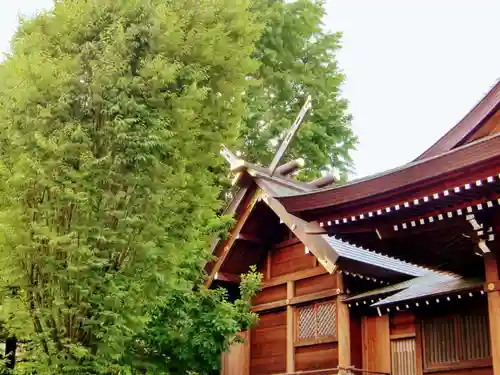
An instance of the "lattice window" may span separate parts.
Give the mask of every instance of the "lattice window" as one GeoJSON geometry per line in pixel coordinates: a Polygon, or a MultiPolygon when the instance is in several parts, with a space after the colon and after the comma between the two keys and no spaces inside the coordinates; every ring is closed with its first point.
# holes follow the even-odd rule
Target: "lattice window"
{"type": "Polygon", "coordinates": [[[324,302],[297,308],[297,341],[313,341],[328,338],[336,338],[337,333],[336,304],[333,300],[332,302],[324,302]]]}
{"type": "Polygon", "coordinates": [[[480,311],[471,313],[426,319],[423,323],[423,331],[425,363],[426,368],[434,368],[446,365],[452,365],[470,361],[490,360],[491,356],[489,333],[488,318],[487,313],[483,311],[480,311]]]}

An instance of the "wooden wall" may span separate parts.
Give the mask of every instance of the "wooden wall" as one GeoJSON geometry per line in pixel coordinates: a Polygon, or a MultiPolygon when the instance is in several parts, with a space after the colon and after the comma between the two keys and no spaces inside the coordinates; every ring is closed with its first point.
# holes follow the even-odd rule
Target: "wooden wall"
{"type": "Polygon", "coordinates": [[[264,375],[276,373],[284,373],[286,369],[286,314],[284,311],[268,312],[260,314],[258,326],[251,331],[251,348],[250,371],[250,375],[264,375]]]}
{"type": "MultiPolygon", "coordinates": [[[[378,366],[382,368],[387,365],[388,360],[372,338],[375,336],[382,347],[386,347],[387,336],[384,332],[388,328],[391,348],[388,352],[390,356],[390,360],[391,373],[394,375],[421,375],[426,373],[423,368],[422,342],[420,320],[413,312],[393,312],[389,317],[363,317],[363,343],[365,347],[363,361],[363,366],[378,366]],[[399,347],[405,349],[403,355],[394,352],[399,347]],[[414,350],[414,352],[408,355],[409,350],[414,350]],[[382,355],[381,359],[376,356],[382,355]]],[[[493,371],[491,367],[482,367],[482,368],[452,369],[447,370],[444,368],[439,370],[439,375],[463,375],[467,374],[476,375],[492,375],[493,371]]],[[[462,311],[457,305],[457,313],[466,314],[466,310],[462,311]]],[[[377,370],[377,368],[368,367],[368,369],[377,370]]]]}
{"type": "Polygon", "coordinates": [[[264,274],[264,282],[262,291],[251,302],[260,314],[260,320],[257,326],[252,330],[250,356],[250,375],[264,375],[280,373],[285,373],[289,370],[300,371],[332,368],[338,366],[338,346],[336,341],[327,342],[300,344],[296,341],[296,310],[301,306],[325,299],[335,299],[335,296],[324,296],[325,292],[334,291],[337,295],[337,275],[328,274],[312,254],[306,254],[304,245],[296,240],[291,239],[273,247],[268,252],[266,261],[259,266],[259,271],[264,274]],[[289,333],[293,341],[287,348],[287,323],[292,326],[293,331],[289,333]],[[287,356],[291,359],[287,367],[287,356]]]}

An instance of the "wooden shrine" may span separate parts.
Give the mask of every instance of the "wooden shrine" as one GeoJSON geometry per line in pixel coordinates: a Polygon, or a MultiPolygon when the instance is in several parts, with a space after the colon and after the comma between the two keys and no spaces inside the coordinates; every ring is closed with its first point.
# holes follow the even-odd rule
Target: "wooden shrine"
{"type": "Polygon", "coordinates": [[[216,259],[207,266],[207,285],[235,290],[241,274],[255,264],[264,277],[262,290],[253,300],[253,309],[261,316],[258,325],[249,332],[242,333],[246,341],[233,347],[222,357],[222,375],[308,374],[321,375],[344,373],[411,375],[434,373],[450,375],[500,375],[500,284],[497,258],[500,254],[500,84],[497,84],[457,125],[414,161],[395,169],[337,186],[330,177],[307,183],[294,180],[289,176],[302,164],[298,160],[280,166],[279,161],[286,148],[282,147],[270,168],[262,168],[240,160],[228,150],[223,151],[235,176],[236,191],[228,209],[237,219],[227,240],[214,243],[213,250],[216,259]]]}

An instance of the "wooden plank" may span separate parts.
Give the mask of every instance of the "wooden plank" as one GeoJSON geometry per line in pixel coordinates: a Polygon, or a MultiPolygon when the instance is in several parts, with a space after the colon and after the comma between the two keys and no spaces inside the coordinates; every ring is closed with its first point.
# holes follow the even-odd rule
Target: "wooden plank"
{"type": "Polygon", "coordinates": [[[288,227],[293,233],[317,258],[320,264],[330,273],[335,273],[338,255],[328,242],[328,241],[321,236],[316,234],[309,234],[309,232],[320,233],[326,233],[317,222],[308,222],[297,216],[290,214],[280,202],[276,198],[265,195],[263,198],[264,201],[288,227]]]}
{"type": "Polygon", "coordinates": [[[296,297],[293,298],[288,302],[292,305],[308,302],[321,299],[337,296],[339,293],[338,289],[334,289],[336,290],[328,290],[320,292],[310,294],[296,297]]]}
{"type": "Polygon", "coordinates": [[[419,375],[423,375],[423,349],[421,320],[417,317],[415,317],[419,319],[415,319],[416,347],[415,354],[416,352],[416,374],[419,375]]]}
{"type": "Polygon", "coordinates": [[[499,291],[500,289],[500,280],[495,280],[497,281],[488,282],[484,284],[484,291],[488,292],[499,291]]]}
{"type": "Polygon", "coordinates": [[[273,245],[273,249],[278,249],[286,247],[300,243],[300,241],[298,238],[294,237],[289,239],[288,239],[281,242],[277,244],[273,245]]]}
{"type": "MultiPolygon", "coordinates": [[[[290,373],[295,371],[295,359],[294,336],[294,316],[293,307],[289,305],[287,308],[287,350],[286,348],[287,356],[287,360],[286,371],[290,373]]],[[[287,301],[290,301],[294,296],[294,281],[288,281],[287,286],[287,301]]]]}
{"type": "Polygon", "coordinates": [[[237,236],[237,240],[246,241],[254,243],[258,245],[264,246],[266,245],[264,241],[261,239],[253,235],[245,233],[239,233],[237,236]]]}
{"type": "Polygon", "coordinates": [[[286,151],[295,134],[298,130],[304,118],[309,110],[312,106],[311,98],[309,95],[306,100],[298,114],[295,120],[287,132],[269,167],[271,177],[274,173],[286,151]]]}
{"type": "Polygon", "coordinates": [[[389,322],[389,315],[384,315],[382,316],[367,316],[363,317],[362,326],[362,333],[364,350],[363,355],[363,368],[372,371],[386,372],[390,374],[391,368],[389,322]]]}
{"type": "Polygon", "coordinates": [[[250,215],[258,199],[261,195],[261,190],[259,189],[255,192],[254,192],[248,204],[245,208],[236,225],[230,235],[228,239],[224,244],[224,248],[222,253],[217,260],[210,273],[209,276],[205,282],[206,287],[210,286],[214,279],[215,274],[220,271],[220,269],[231,249],[246,221],[250,215]]]}
{"type": "Polygon", "coordinates": [[[325,274],[305,279],[298,280],[295,285],[295,296],[299,296],[313,293],[320,292],[326,290],[337,289],[337,278],[336,274],[332,275],[327,273],[325,274]]]}
{"type": "Polygon", "coordinates": [[[268,250],[266,257],[266,261],[265,276],[265,280],[267,281],[271,279],[271,273],[272,255],[271,250],[268,250]]]}
{"type": "Polygon", "coordinates": [[[215,280],[224,281],[234,283],[238,283],[239,285],[240,279],[241,278],[237,275],[232,274],[223,272],[217,272],[214,277],[215,280]]]}
{"type": "Polygon", "coordinates": [[[319,266],[318,267],[295,272],[291,274],[286,275],[274,278],[269,281],[262,284],[263,289],[271,287],[282,284],[286,284],[289,281],[295,281],[312,277],[319,275],[327,274],[328,273],[323,267],[319,266]]]}
{"type": "Polygon", "coordinates": [[[351,365],[357,368],[362,368],[362,355],[363,349],[361,323],[361,312],[354,310],[350,310],[350,330],[351,352],[351,365]]]}
{"type": "Polygon", "coordinates": [[[231,346],[228,352],[224,353],[221,358],[222,362],[221,365],[221,375],[233,375],[235,374],[250,375],[250,333],[251,332],[247,331],[240,334],[240,336],[244,339],[244,343],[236,343],[231,346]]]}
{"type": "MultiPolygon", "coordinates": [[[[350,322],[349,309],[347,304],[342,302],[344,295],[339,294],[337,298],[337,329],[338,343],[339,365],[341,367],[347,367],[351,366],[351,353],[350,330],[350,322]]],[[[338,292],[345,289],[344,285],[343,274],[339,272],[336,273],[337,279],[338,292]]]]}
{"type": "Polygon", "coordinates": [[[336,343],[325,343],[316,345],[300,347],[296,348],[296,371],[300,372],[303,371],[308,371],[304,374],[326,374],[330,375],[337,374],[339,371],[323,372],[316,372],[317,370],[322,369],[334,368],[334,367],[338,366],[338,347],[336,343]]]}
{"type": "Polygon", "coordinates": [[[275,309],[287,306],[287,301],[285,300],[279,300],[281,301],[277,301],[263,304],[254,306],[252,307],[252,311],[254,312],[258,312],[275,309]]]}
{"type": "MultiPolygon", "coordinates": [[[[493,375],[500,375],[500,291],[495,290],[488,293],[488,305],[489,323],[490,331],[491,349],[493,368],[493,375]]],[[[493,253],[489,253],[484,255],[486,283],[492,283],[499,280],[499,270],[496,255],[493,253]]]]}
{"type": "MultiPolygon", "coordinates": [[[[281,373],[286,371],[286,313],[282,311],[269,313],[261,314],[257,327],[252,329],[251,344],[251,360],[250,364],[251,368],[250,373],[253,375],[263,375],[268,374],[281,373]]],[[[239,375],[237,372],[231,375],[239,375]]]]}
{"type": "Polygon", "coordinates": [[[414,333],[404,333],[400,334],[391,334],[390,337],[391,340],[395,340],[409,338],[415,338],[416,336],[416,334],[414,333]]]}
{"type": "Polygon", "coordinates": [[[404,312],[395,312],[390,315],[390,328],[391,338],[399,335],[401,338],[406,337],[415,337],[415,320],[414,313],[410,311],[406,311],[404,312]]]}
{"type": "Polygon", "coordinates": [[[272,302],[284,300],[287,298],[287,292],[286,285],[278,285],[273,287],[264,289],[257,293],[257,294],[252,300],[252,305],[260,305],[272,302]]]}
{"type": "Polygon", "coordinates": [[[303,270],[313,268],[310,260],[310,256],[306,254],[304,250],[305,248],[301,242],[293,245],[273,250],[273,253],[271,269],[271,276],[272,278],[294,273],[303,270]]]}
{"type": "Polygon", "coordinates": [[[280,308],[289,305],[291,306],[303,303],[324,299],[337,296],[339,293],[338,289],[336,290],[329,290],[291,298],[292,299],[283,299],[261,304],[255,305],[251,308],[253,312],[258,312],[280,308]]]}

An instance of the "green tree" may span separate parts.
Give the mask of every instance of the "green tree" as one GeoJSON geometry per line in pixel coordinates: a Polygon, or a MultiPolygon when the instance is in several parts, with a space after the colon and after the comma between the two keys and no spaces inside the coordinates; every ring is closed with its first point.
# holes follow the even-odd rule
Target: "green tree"
{"type": "Polygon", "coordinates": [[[340,47],[340,33],[331,33],[326,31],[322,22],[325,13],[324,0],[256,0],[254,8],[266,26],[256,46],[255,57],[262,63],[254,76],[256,84],[249,89],[245,98],[248,105],[249,114],[241,130],[243,145],[242,153],[245,159],[267,166],[276,150],[277,145],[297,114],[309,93],[313,98],[313,108],[294,140],[286,157],[290,159],[301,157],[306,161],[304,170],[300,178],[312,178],[334,167],[344,173],[350,170],[352,165],[349,153],[355,146],[357,142],[350,125],[350,117],[347,112],[347,102],[341,96],[341,85],[345,79],[338,67],[336,55],[340,47]]]}
{"type": "Polygon", "coordinates": [[[243,276],[240,286],[240,297],[233,302],[229,301],[226,290],[221,288],[213,290],[199,289],[195,284],[187,283],[169,294],[163,305],[156,310],[145,332],[132,349],[133,354],[128,357],[133,360],[138,362],[134,367],[147,369],[148,374],[179,374],[194,373],[202,375],[209,375],[220,368],[221,353],[227,350],[232,342],[239,341],[237,334],[252,327],[257,320],[257,314],[250,312],[251,298],[260,287],[261,275],[253,271],[243,276]]]}
{"type": "MultiPolygon", "coordinates": [[[[217,171],[222,169],[218,155],[220,143],[234,144],[245,108],[242,96],[249,86],[247,78],[257,67],[251,56],[261,28],[248,0],[88,0],[84,1],[58,0],[52,9],[24,22],[13,40],[11,53],[0,66],[0,265],[0,290],[5,292],[14,286],[19,290],[14,296],[3,293],[0,315],[4,328],[24,342],[25,360],[16,367],[17,373],[56,374],[116,374],[135,373],[135,362],[125,357],[131,350],[140,351],[136,343],[158,325],[158,305],[167,316],[183,315],[198,317],[225,298],[222,294],[195,288],[207,258],[208,240],[229,222],[215,215],[220,203],[217,171]],[[199,313],[192,308],[194,295],[203,297],[199,313]],[[170,311],[170,301],[177,301],[170,311]]],[[[212,315],[212,323],[222,327],[225,319],[236,322],[219,334],[232,333],[254,317],[242,311],[243,300],[237,305],[222,304],[212,315]]]]}

